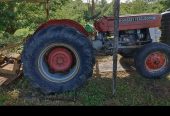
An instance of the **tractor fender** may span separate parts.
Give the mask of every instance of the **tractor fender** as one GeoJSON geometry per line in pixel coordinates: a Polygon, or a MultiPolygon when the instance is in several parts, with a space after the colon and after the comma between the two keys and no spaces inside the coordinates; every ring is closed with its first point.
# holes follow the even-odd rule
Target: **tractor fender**
{"type": "Polygon", "coordinates": [[[41,24],[35,32],[35,33],[42,29],[46,28],[53,25],[60,25],[61,26],[62,25],[74,28],[80,32],[81,33],[85,35],[86,36],[88,36],[88,32],[85,30],[83,26],[75,21],[68,19],[62,19],[60,20],[56,19],[52,19],[54,20],[50,20],[45,23],[41,24]]]}

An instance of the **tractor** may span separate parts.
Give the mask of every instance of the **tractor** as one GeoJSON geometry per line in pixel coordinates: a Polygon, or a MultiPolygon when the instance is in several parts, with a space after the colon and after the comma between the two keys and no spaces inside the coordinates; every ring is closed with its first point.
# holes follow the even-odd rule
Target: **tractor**
{"type": "MultiPolygon", "coordinates": [[[[95,64],[95,59],[96,55],[100,54],[109,55],[113,55],[113,49],[114,27],[114,17],[100,16],[98,15],[93,17],[94,22],[93,26],[90,27],[92,31],[88,31],[85,27],[78,23],[72,20],[66,19],[57,20],[57,19],[50,20],[40,25],[37,29],[32,35],[28,37],[24,43],[24,48],[21,57],[21,62],[23,66],[24,77],[28,79],[33,87],[38,88],[44,93],[60,93],[68,91],[73,91],[80,87],[92,76],[93,72],[93,68],[95,64]]],[[[167,75],[170,71],[170,47],[166,44],[169,44],[170,16],[170,11],[167,11],[161,14],[140,14],[134,15],[120,16],[119,23],[118,53],[124,57],[130,57],[134,59],[135,65],[137,72],[144,77],[151,79],[160,79],[167,75]],[[159,27],[161,30],[160,32],[159,27]]]]}

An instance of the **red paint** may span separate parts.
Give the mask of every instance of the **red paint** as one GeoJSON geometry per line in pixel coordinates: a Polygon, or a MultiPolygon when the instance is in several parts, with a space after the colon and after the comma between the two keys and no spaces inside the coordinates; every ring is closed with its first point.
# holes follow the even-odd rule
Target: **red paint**
{"type": "Polygon", "coordinates": [[[59,20],[55,19],[54,20],[50,20],[47,22],[39,26],[35,33],[40,30],[45,28],[49,26],[56,25],[62,25],[74,28],[86,36],[88,36],[88,32],[86,31],[82,25],[72,20],[66,19],[59,20]]]}
{"type": "Polygon", "coordinates": [[[63,72],[68,71],[71,67],[73,63],[73,57],[70,51],[65,48],[61,48],[63,47],[59,48],[56,48],[51,51],[48,56],[48,64],[51,70],[55,72],[63,72]]]}
{"type": "Polygon", "coordinates": [[[145,64],[147,69],[151,71],[155,71],[156,69],[156,71],[161,69],[165,67],[167,63],[167,61],[166,57],[163,53],[157,52],[150,54],[146,59],[146,63],[145,64]]]}
{"type": "MultiPolygon", "coordinates": [[[[147,28],[160,27],[161,25],[161,18],[162,18],[160,14],[140,14],[142,15],[138,15],[122,16],[120,18],[120,24],[119,29],[121,30],[125,30],[142,29],[147,28]],[[128,19],[134,19],[136,20],[131,21],[128,19]],[[139,18],[143,20],[138,20],[139,18]],[[149,20],[147,19],[150,18],[149,20]]],[[[96,21],[94,25],[96,29],[100,32],[108,32],[113,33],[114,31],[114,17],[104,17],[102,18],[97,21],[96,21]]]]}

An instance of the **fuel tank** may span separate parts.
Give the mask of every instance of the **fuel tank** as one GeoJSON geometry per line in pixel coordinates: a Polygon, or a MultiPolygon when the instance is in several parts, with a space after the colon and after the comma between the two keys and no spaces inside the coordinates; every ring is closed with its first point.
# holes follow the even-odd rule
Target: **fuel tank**
{"type": "MultiPolygon", "coordinates": [[[[121,16],[120,15],[119,23],[120,21],[119,30],[127,30],[140,29],[149,28],[160,27],[161,25],[161,18],[162,18],[161,14],[139,14],[135,15],[121,16]]],[[[97,31],[98,30],[100,32],[106,32],[113,33],[114,31],[114,17],[107,17],[105,16],[99,19],[100,20],[95,21],[94,25],[97,31]]]]}

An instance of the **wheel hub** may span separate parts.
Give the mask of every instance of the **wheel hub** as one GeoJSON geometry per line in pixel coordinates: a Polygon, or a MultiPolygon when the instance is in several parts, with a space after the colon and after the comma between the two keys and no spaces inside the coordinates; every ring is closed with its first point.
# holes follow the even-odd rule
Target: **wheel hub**
{"type": "Polygon", "coordinates": [[[73,63],[73,57],[71,53],[68,49],[64,48],[54,48],[53,51],[52,49],[48,55],[47,60],[48,65],[50,69],[51,70],[55,72],[63,72],[68,71],[71,67],[73,63]]]}
{"type": "Polygon", "coordinates": [[[156,52],[151,54],[146,58],[146,65],[147,69],[149,69],[151,71],[155,70],[159,70],[165,67],[167,63],[167,60],[165,54],[164,54],[160,52],[156,52]]]}

